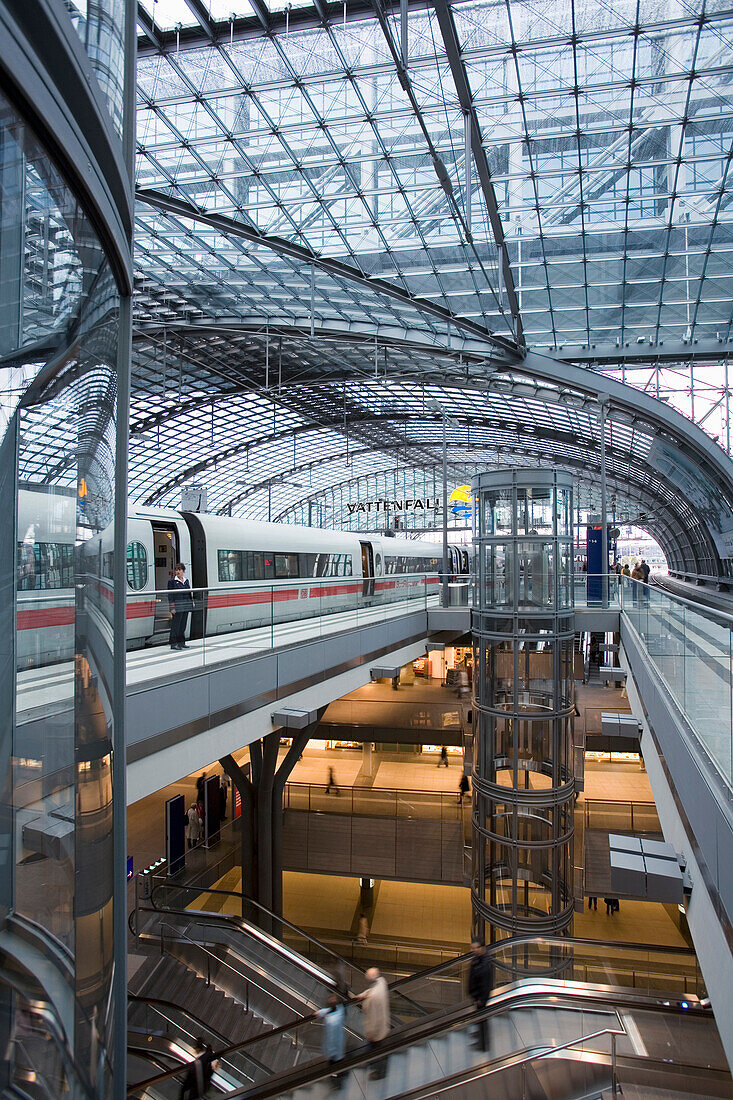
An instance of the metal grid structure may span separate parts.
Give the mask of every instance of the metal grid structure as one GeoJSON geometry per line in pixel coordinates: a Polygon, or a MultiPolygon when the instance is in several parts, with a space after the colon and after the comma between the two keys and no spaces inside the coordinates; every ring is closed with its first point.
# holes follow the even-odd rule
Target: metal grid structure
{"type": "MultiPolygon", "coordinates": [[[[597,396],[618,380],[655,399],[611,401],[607,437],[609,488],[630,519],[647,514],[649,527],[677,568],[713,576],[730,570],[699,506],[654,460],[656,439],[672,446],[688,431],[676,408],[730,453],[728,358],[732,349],[731,106],[733,11],[705,0],[592,0],[479,0],[270,4],[252,0],[238,13],[220,0],[148,0],[139,8],[137,279],[130,478],[133,500],[178,506],[183,484],[204,481],[213,511],[266,519],[344,525],[344,503],[368,492],[369,479],[409,476],[429,489],[441,460],[441,415],[446,412],[450,474],[460,484],[485,465],[553,462],[584,478],[591,509],[600,454],[597,396]]],[[[721,452],[707,471],[723,501],[721,529],[733,516],[730,465],[721,452]]],[[[705,467],[698,431],[687,443],[705,467]]]]}

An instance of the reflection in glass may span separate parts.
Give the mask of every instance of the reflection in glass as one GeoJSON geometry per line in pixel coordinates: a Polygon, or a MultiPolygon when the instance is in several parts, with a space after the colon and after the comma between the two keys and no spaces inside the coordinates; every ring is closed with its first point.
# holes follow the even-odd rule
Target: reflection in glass
{"type": "MultiPolygon", "coordinates": [[[[62,981],[52,990],[55,1001],[66,996],[65,1019],[73,1021],[68,1039],[83,1078],[102,1097],[112,1090],[106,1052],[111,1044],[112,919],[113,581],[110,566],[113,553],[119,299],[116,285],[94,229],[47,154],[7,102],[0,101],[0,352],[13,355],[13,367],[3,376],[0,429],[0,504],[12,520],[1,534],[0,577],[4,592],[0,635],[3,645],[0,690],[3,708],[2,766],[6,770],[0,836],[13,856],[12,870],[0,888],[3,908],[49,958],[63,960],[62,981]],[[22,355],[22,349],[41,340],[54,342],[52,359],[22,355]]],[[[106,36],[95,35],[100,50],[106,36]]]]}

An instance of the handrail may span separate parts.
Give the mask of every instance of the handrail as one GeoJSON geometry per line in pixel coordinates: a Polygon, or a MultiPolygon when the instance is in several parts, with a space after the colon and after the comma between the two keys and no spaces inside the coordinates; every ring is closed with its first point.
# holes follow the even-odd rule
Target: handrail
{"type": "MultiPolygon", "coordinates": [[[[529,979],[514,983],[495,991],[489,999],[482,1014],[477,1014],[473,1006],[464,1004],[447,1012],[438,1013],[392,1030],[387,1038],[380,1045],[380,1050],[387,1053],[412,1043],[426,1039],[464,1023],[510,1010],[516,1005],[527,1007],[541,1007],[549,1000],[553,1007],[562,1006],[564,997],[567,1008],[599,1012],[612,1012],[607,1006],[610,995],[619,1006],[639,1004],[646,1008],[689,1015],[689,1008],[684,1010],[668,1002],[653,1000],[607,986],[583,985],[561,981],[529,979]],[[591,999],[601,1001],[600,1007],[576,1004],[591,999]]],[[[344,1071],[361,1065],[375,1058],[374,1050],[361,1048],[345,1058],[340,1065],[344,1071]]],[[[176,1075],[178,1070],[169,1072],[139,1083],[127,1090],[129,1095],[176,1075]]],[[[288,1031],[294,1031],[318,1018],[316,1012],[300,1021],[296,1026],[286,1025],[265,1034],[269,1037],[288,1031]]],[[[223,1058],[260,1040],[255,1037],[221,1050],[214,1056],[223,1058]]],[[[308,1066],[300,1068],[297,1084],[309,1079],[308,1066]]],[[[283,1084],[278,1077],[267,1083],[277,1091],[283,1084]]],[[[332,1070],[324,1068],[323,1075],[332,1070]]],[[[229,1095],[244,1095],[236,1092],[229,1095]]]]}
{"type": "MultiPolygon", "coordinates": [[[[159,913],[166,913],[177,916],[196,917],[240,928],[256,939],[265,944],[292,964],[309,973],[311,977],[330,985],[334,984],[333,976],[309,963],[305,957],[297,957],[282,943],[256,927],[247,923],[244,919],[230,914],[211,913],[205,910],[188,909],[178,910],[171,908],[153,910],[159,913]]],[[[196,944],[197,940],[187,937],[192,943],[196,944]]]]}
{"type": "MultiPolygon", "coordinates": [[[[220,581],[213,585],[203,586],[192,586],[187,589],[175,590],[175,595],[185,591],[190,593],[229,592],[240,589],[249,591],[259,589],[312,585],[347,585],[362,582],[374,582],[412,580],[439,577],[439,571],[407,573],[385,573],[374,575],[353,574],[349,576],[314,576],[282,578],[220,581]]],[[[167,589],[144,589],[137,590],[128,589],[125,598],[141,600],[157,597],[168,599],[172,590],[167,589]]],[[[470,582],[472,574],[451,574],[465,579],[465,583],[470,582]]],[[[48,599],[55,598],[49,594],[48,599]]]]}
{"type": "MultiPolygon", "coordinates": [[[[223,1044],[228,1038],[206,1021],[201,1020],[190,1011],[175,1003],[166,999],[136,995],[128,993],[128,1008],[130,1003],[151,1006],[163,1019],[182,1030],[181,1025],[168,1018],[158,1006],[181,1014],[187,1017],[198,1030],[198,1036],[187,1032],[188,1038],[193,1039],[199,1038],[202,1030],[207,1031],[217,1036],[223,1044]]],[[[247,1055],[252,1063],[259,1069],[265,1072],[272,1073],[272,1069],[264,1064],[252,1055],[247,1055]]],[[[271,1031],[263,1031],[260,1035],[252,1038],[259,1039],[269,1038],[274,1032],[271,1031]]],[[[128,1035],[133,1031],[128,1024],[128,1035]]]]}
{"type": "Polygon", "coordinates": [[[561,1051],[570,1049],[605,1035],[611,1035],[612,1085],[612,1095],[618,1095],[618,1087],[616,1067],[616,1036],[628,1034],[623,1028],[619,1029],[605,1028],[556,1046],[542,1048],[538,1053],[531,1053],[538,1048],[527,1048],[523,1056],[517,1058],[518,1052],[501,1058],[502,1065],[489,1066],[484,1071],[471,1067],[443,1079],[439,1086],[430,1085],[400,1094],[417,1100],[418,1096],[434,1096],[453,1088],[457,1080],[470,1073],[473,1080],[489,1077],[502,1072],[510,1068],[523,1067],[533,1062],[556,1054],[561,1051]]]}
{"type": "MultiPolygon", "coordinates": [[[[627,583],[624,588],[632,584],[660,593],[667,598],[690,608],[705,618],[720,620],[726,625],[733,629],[733,614],[723,611],[719,611],[709,606],[688,599],[672,592],[660,584],[651,584],[622,575],[612,574],[590,574],[593,578],[607,576],[610,580],[621,581],[624,577],[627,583]]],[[[589,574],[575,574],[575,584],[579,585],[585,582],[589,574]]],[[[619,610],[628,610],[624,606],[619,610]]]]}
{"type": "Polygon", "coordinates": [[[207,957],[207,974],[206,981],[207,985],[211,984],[209,960],[213,958],[219,966],[223,966],[245,982],[245,990],[246,998],[244,1006],[245,1011],[249,1012],[249,980],[245,975],[238,971],[228,963],[213,953],[205,943],[201,943],[191,937],[184,931],[161,923],[160,929],[161,955],[164,951],[164,932],[167,926],[170,932],[188,942],[207,957]]]}
{"type": "MultiPolygon", "coordinates": [[[[662,954],[674,954],[685,955],[697,959],[696,952],[692,948],[673,945],[646,944],[630,941],[611,945],[607,941],[576,937],[524,936],[509,937],[493,945],[487,946],[487,954],[493,958],[512,949],[528,945],[548,944],[554,946],[567,947],[582,946],[599,948],[605,952],[633,950],[644,952],[656,952],[662,954]]],[[[469,962],[472,956],[467,952],[413,974],[396,980],[389,986],[390,990],[398,990],[400,986],[420,981],[436,976],[442,971],[469,962]]]]}
{"type": "MultiPolygon", "coordinates": [[[[179,884],[154,883],[151,890],[150,899],[153,909],[162,912],[154,903],[154,896],[157,890],[165,889],[190,891],[198,895],[206,893],[237,897],[244,900],[258,910],[262,912],[274,921],[284,925],[336,960],[340,964],[363,973],[362,969],[299,927],[260,903],[249,898],[240,891],[224,890],[220,888],[201,888],[191,885],[179,884]]],[[[245,918],[232,914],[207,914],[207,916],[217,916],[221,918],[228,918],[231,922],[240,921],[246,923],[245,918]]],[[[285,947],[275,937],[268,937],[276,944],[285,947]]],[[[139,906],[141,911],[147,911],[147,907],[139,906]]],[[[171,911],[177,911],[169,907],[165,908],[171,911]]]]}

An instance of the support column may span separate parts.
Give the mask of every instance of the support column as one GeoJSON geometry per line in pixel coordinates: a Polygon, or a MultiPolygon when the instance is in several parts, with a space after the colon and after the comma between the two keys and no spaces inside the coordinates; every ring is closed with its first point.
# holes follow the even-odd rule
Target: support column
{"type": "MultiPolygon", "coordinates": [[[[473,613],[475,734],[472,897],[475,931],[494,942],[512,935],[556,935],[569,931],[573,912],[573,804],[575,789],[573,770],[573,533],[572,478],[563,472],[533,469],[496,471],[479,475],[473,485],[476,521],[474,538],[475,572],[478,582],[473,613]]],[[[527,961],[519,960],[512,970],[523,973],[527,961]]]]}
{"type": "Polygon", "coordinates": [[[292,744],[278,768],[277,763],[281,732],[277,730],[250,744],[251,778],[246,775],[230,754],[220,760],[221,766],[239,792],[242,806],[241,845],[242,887],[242,915],[252,920],[253,914],[246,906],[250,899],[281,917],[283,900],[282,885],[282,854],[283,796],[285,784],[322,717],[321,709],[317,721],[294,734],[292,744]]]}

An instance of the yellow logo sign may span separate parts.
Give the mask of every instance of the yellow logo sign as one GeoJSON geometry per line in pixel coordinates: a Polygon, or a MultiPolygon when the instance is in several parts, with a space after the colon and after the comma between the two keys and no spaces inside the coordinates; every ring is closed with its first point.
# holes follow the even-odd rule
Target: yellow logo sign
{"type": "Polygon", "coordinates": [[[462,485],[455,488],[452,492],[449,499],[449,504],[452,504],[451,512],[455,515],[466,519],[472,516],[473,512],[473,501],[470,490],[470,485],[462,485]]]}
{"type": "Polygon", "coordinates": [[[78,488],[78,494],[79,498],[83,498],[87,496],[87,486],[86,481],[84,477],[79,479],[78,488]]]}

